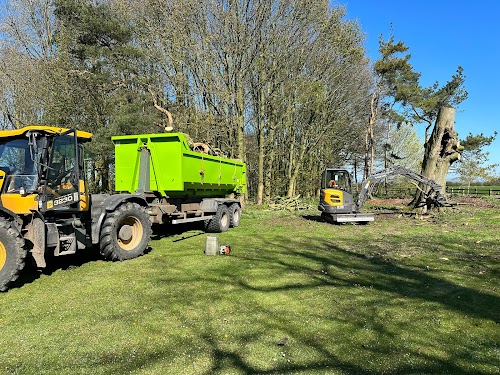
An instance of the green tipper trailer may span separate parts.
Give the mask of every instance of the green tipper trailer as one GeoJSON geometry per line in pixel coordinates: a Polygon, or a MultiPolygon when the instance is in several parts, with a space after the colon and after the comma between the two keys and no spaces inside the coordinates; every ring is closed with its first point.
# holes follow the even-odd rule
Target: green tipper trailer
{"type": "Polygon", "coordinates": [[[242,161],[192,151],[184,133],[165,133],[161,134],[152,134],[117,136],[112,138],[115,148],[115,190],[120,192],[144,194],[149,205],[150,220],[154,223],[170,223],[174,224],[204,220],[207,231],[216,232],[226,231],[229,226],[235,227],[239,224],[241,209],[240,201],[236,198],[246,192],[246,166],[242,161]]]}

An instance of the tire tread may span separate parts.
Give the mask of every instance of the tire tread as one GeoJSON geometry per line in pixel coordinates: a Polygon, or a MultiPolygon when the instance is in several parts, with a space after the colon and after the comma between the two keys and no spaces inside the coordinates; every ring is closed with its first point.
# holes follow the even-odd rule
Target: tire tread
{"type": "MultiPolygon", "coordinates": [[[[26,243],[24,239],[21,235],[17,229],[13,228],[12,224],[6,219],[0,216],[0,228],[4,229],[9,236],[14,238],[15,252],[15,258],[13,266],[10,270],[5,270],[6,274],[2,276],[2,279],[0,279],[0,292],[6,291],[13,281],[14,282],[18,278],[20,273],[25,265],[25,259],[27,255],[26,243]]],[[[8,258],[4,267],[9,266],[7,265],[8,258]]]]}

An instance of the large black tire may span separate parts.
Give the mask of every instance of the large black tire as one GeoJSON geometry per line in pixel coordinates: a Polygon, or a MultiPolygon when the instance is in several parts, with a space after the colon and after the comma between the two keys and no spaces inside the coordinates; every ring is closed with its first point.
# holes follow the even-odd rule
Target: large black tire
{"type": "Polygon", "coordinates": [[[241,216],[241,210],[242,212],[240,205],[237,203],[233,203],[229,208],[230,228],[234,228],[238,227],[240,222],[241,216]]]}
{"type": "Polygon", "coordinates": [[[218,233],[227,231],[229,227],[230,221],[229,211],[226,205],[220,204],[215,215],[212,219],[205,221],[205,231],[212,233],[218,233]]]}
{"type": "Polygon", "coordinates": [[[100,252],[106,259],[113,260],[123,260],[132,259],[141,256],[146,249],[152,232],[151,224],[149,216],[144,207],[138,204],[128,202],[120,206],[114,211],[109,213],[103,223],[100,236],[100,252]]]}
{"type": "Polygon", "coordinates": [[[0,218],[0,291],[4,291],[7,290],[11,283],[15,281],[18,277],[25,264],[25,259],[27,252],[25,246],[25,242],[18,230],[13,227],[9,221],[3,218],[0,218]]]}

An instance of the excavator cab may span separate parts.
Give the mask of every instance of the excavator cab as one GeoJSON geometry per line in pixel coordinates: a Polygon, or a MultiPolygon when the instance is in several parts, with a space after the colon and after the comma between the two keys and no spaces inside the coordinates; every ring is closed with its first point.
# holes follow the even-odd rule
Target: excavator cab
{"type": "Polygon", "coordinates": [[[328,169],[323,173],[322,184],[322,189],[332,189],[341,190],[345,192],[351,193],[351,181],[350,176],[348,171],[341,169],[328,169]]]}
{"type": "Polygon", "coordinates": [[[348,213],[352,212],[353,199],[350,175],[348,171],[343,169],[326,169],[323,173],[322,177],[319,208],[322,213],[329,214],[348,213]]]}

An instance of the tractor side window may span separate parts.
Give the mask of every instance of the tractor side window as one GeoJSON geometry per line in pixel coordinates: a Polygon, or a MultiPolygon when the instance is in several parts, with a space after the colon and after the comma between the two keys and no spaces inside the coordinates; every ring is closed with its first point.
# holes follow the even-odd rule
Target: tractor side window
{"type": "Polygon", "coordinates": [[[0,169],[6,173],[6,176],[4,186],[6,186],[6,192],[18,194],[22,191],[29,192],[36,190],[38,175],[37,165],[33,160],[28,142],[28,139],[16,139],[0,145],[0,169]]]}
{"type": "Polygon", "coordinates": [[[62,135],[56,138],[53,144],[51,154],[47,176],[47,193],[50,198],[56,198],[65,195],[77,192],[78,190],[78,175],[77,154],[76,139],[75,135],[70,133],[66,135],[62,135]]]}

